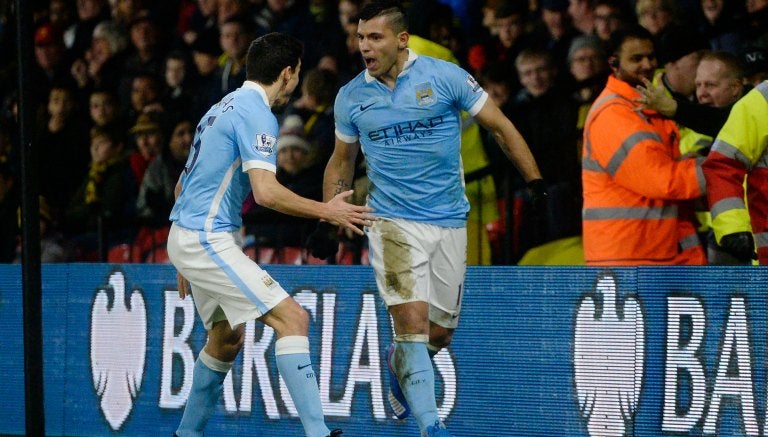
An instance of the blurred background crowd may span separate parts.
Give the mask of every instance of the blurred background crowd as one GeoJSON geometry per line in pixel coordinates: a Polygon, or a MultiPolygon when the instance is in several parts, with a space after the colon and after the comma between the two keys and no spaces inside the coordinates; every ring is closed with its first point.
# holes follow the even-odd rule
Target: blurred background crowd
{"type": "MultiPolygon", "coordinates": [[[[323,170],[334,146],[333,102],[338,88],[364,69],[357,49],[356,14],[364,0],[31,0],[34,12],[34,71],[26,80],[33,88],[31,105],[36,113],[33,136],[39,151],[42,262],[167,262],[165,246],[174,186],[189,153],[198,120],[210,106],[244,83],[246,50],[253,39],[271,31],[290,33],[305,42],[301,87],[287,107],[275,110],[281,123],[278,145],[278,180],[300,195],[321,200],[323,170]]],[[[657,55],[669,89],[685,100],[725,107],[698,90],[694,74],[702,56],[711,51],[729,67],[741,86],[747,87],[768,76],[768,0],[407,0],[412,50],[458,63],[473,75],[520,130],[538,162],[550,194],[545,209],[528,207],[524,182],[489,135],[467,117],[462,138],[462,155],[470,204],[468,264],[516,264],[530,248],[581,235],[581,137],[587,111],[604,86],[609,72],[605,45],[614,30],[637,23],[651,32],[657,42],[657,55]]],[[[20,262],[18,104],[14,2],[0,2],[0,263],[20,262]]],[[[250,199],[243,206],[245,249],[257,262],[314,263],[301,247],[316,223],[262,208],[250,199]]],[[[333,264],[367,263],[365,239],[347,235],[333,264]]],[[[365,163],[361,158],[355,180],[355,202],[364,202],[366,188],[365,163]]]]}

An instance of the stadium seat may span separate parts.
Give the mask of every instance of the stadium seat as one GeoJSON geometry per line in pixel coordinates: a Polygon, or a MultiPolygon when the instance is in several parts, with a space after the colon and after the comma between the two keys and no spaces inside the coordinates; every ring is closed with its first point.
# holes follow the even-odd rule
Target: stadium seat
{"type": "Polygon", "coordinates": [[[295,247],[287,246],[289,247],[284,247],[279,250],[279,256],[278,258],[280,263],[283,264],[300,265],[304,264],[303,251],[301,247],[295,247]]]}
{"type": "Polygon", "coordinates": [[[112,263],[129,263],[133,262],[132,257],[132,245],[128,243],[123,243],[111,247],[108,251],[107,256],[107,262],[112,263]]]}

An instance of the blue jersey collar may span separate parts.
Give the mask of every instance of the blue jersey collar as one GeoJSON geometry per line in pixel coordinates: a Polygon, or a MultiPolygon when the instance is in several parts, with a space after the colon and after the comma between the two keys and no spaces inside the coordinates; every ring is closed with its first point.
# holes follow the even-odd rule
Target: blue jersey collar
{"type": "MultiPolygon", "coordinates": [[[[400,77],[407,73],[409,69],[418,57],[418,55],[414,52],[408,48],[405,49],[408,51],[408,58],[405,63],[403,69],[399,74],[398,77],[400,77]]],[[[377,79],[370,75],[367,69],[365,71],[365,78],[367,84],[377,79]]]]}
{"type": "Polygon", "coordinates": [[[266,92],[262,86],[255,82],[247,80],[243,83],[242,88],[255,90],[259,93],[267,107],[270,107],[269,101],[266,92]]]}

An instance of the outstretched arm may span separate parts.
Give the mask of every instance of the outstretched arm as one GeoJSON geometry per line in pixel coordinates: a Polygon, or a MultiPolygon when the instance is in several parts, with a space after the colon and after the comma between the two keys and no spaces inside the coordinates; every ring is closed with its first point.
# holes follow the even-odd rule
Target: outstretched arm
{"type": "Polygon", "coordinates": [[[513,163],[527,182],[543,178],[525,140],[514,125],[490,99],[488,99],[481,110],[475,115],[475,119],[494,136],[495,139],[505,154],[513,163]]]}
{"type": "Polygon", "coordinates": [[[362,230],[357,226],[364,226],[376,218],[368,214],[373,209],[348,203],[345,199],[352,194],[352,190],[345,190],[332,197],[327,203],[319,202],[299,196],[278,182],[275,173],[261,169],[250,169],[248,173],[255,201],[260,205],[283,213],[301,217],[316,218],[347,228],[358,234],[363,235],[362,230]]]}

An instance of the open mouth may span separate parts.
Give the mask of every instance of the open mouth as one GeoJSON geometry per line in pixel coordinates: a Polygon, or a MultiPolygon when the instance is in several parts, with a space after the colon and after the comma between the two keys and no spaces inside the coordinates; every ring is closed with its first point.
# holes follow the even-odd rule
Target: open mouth
{"type": "Polygon", "coordinates": [[[370,70],[370,69],[374,69],[377,65],[378,64],[375,58],[368,57],[364,57],[364,60],[366,68],[370,70]]]}

